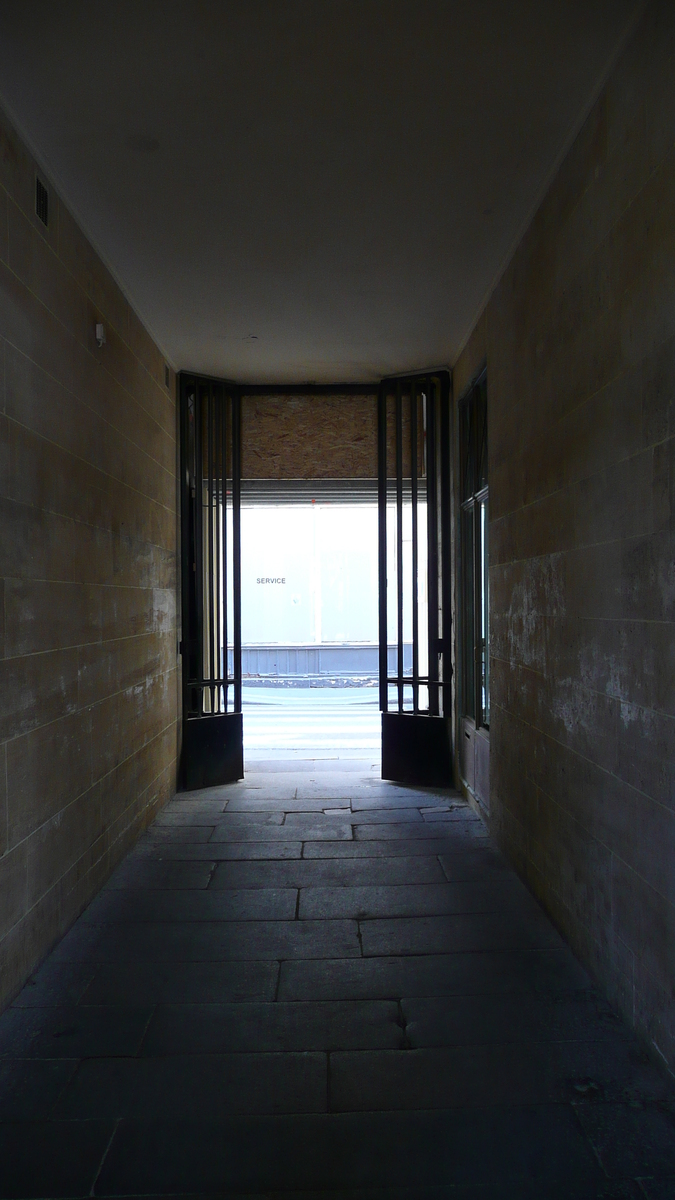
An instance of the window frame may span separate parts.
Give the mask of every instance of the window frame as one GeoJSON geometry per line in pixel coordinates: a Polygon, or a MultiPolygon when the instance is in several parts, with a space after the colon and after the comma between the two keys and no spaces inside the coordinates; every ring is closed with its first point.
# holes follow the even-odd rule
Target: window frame
{"type": "Polygon", "coordinates": [[[484,368],[459,402],[459,511],[460,519],[459,542],[459,592],[461,664],[460,714],[462,718],[473,721],[476,729],[490,730],[490,694],[489,545],[488,414],[487,395],[487,372],[484,368]],[[481,527],[481,516],[485,512],[484,533],[481,527]]]}

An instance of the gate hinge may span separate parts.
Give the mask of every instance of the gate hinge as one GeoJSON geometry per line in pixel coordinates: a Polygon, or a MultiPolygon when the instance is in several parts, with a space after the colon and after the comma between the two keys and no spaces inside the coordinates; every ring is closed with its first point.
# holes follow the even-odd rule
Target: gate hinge
{"type": "Polygon", "coordinates": [[[449,640],[441,637],[435,640],[435,648],[438,655],[451,652],[451,644],[449,640]]]}

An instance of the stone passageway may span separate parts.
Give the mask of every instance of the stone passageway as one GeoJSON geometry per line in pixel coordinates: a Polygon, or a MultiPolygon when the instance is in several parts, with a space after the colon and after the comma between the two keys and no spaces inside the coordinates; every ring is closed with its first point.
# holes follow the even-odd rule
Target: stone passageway
{"type": "Polygon", "coordinates": [[[561,1200],[605,1197],[659,1200],[675,1195],[675,1093],[669,1076],[646,1057],[634,1037],[603,1000],[540,909],[489,842],[481,822],[457,795],[417,792],[380,781],[368,762],[258,763],[241,784],[176,797],[0,1020],[0,1194],[4,1196],[270,1196],[405,1200],[561,1200]]]}

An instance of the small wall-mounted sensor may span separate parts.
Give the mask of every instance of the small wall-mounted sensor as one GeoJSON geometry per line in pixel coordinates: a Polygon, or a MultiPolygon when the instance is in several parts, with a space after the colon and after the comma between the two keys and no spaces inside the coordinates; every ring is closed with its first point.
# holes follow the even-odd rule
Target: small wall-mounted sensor
{"type": "Polygon", "coordinates": [[[95,336],[98,347],[101,348],[106,344],[106,337],[104,325],[101,323],[96,323],[95,330],[95,336]]]}

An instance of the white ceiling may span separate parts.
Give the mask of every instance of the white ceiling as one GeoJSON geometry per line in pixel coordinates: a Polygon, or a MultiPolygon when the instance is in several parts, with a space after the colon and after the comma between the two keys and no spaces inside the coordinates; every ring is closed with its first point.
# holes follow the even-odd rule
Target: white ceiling
{"type": "Polygon", "coordinates": [[[88,0],[2,0],[0,7],[0,96],[173,364],[246,382],[366,381],[404,370],[452,364],[566,145],[581,122],[637,7],[633,0],[88,0]]]}

